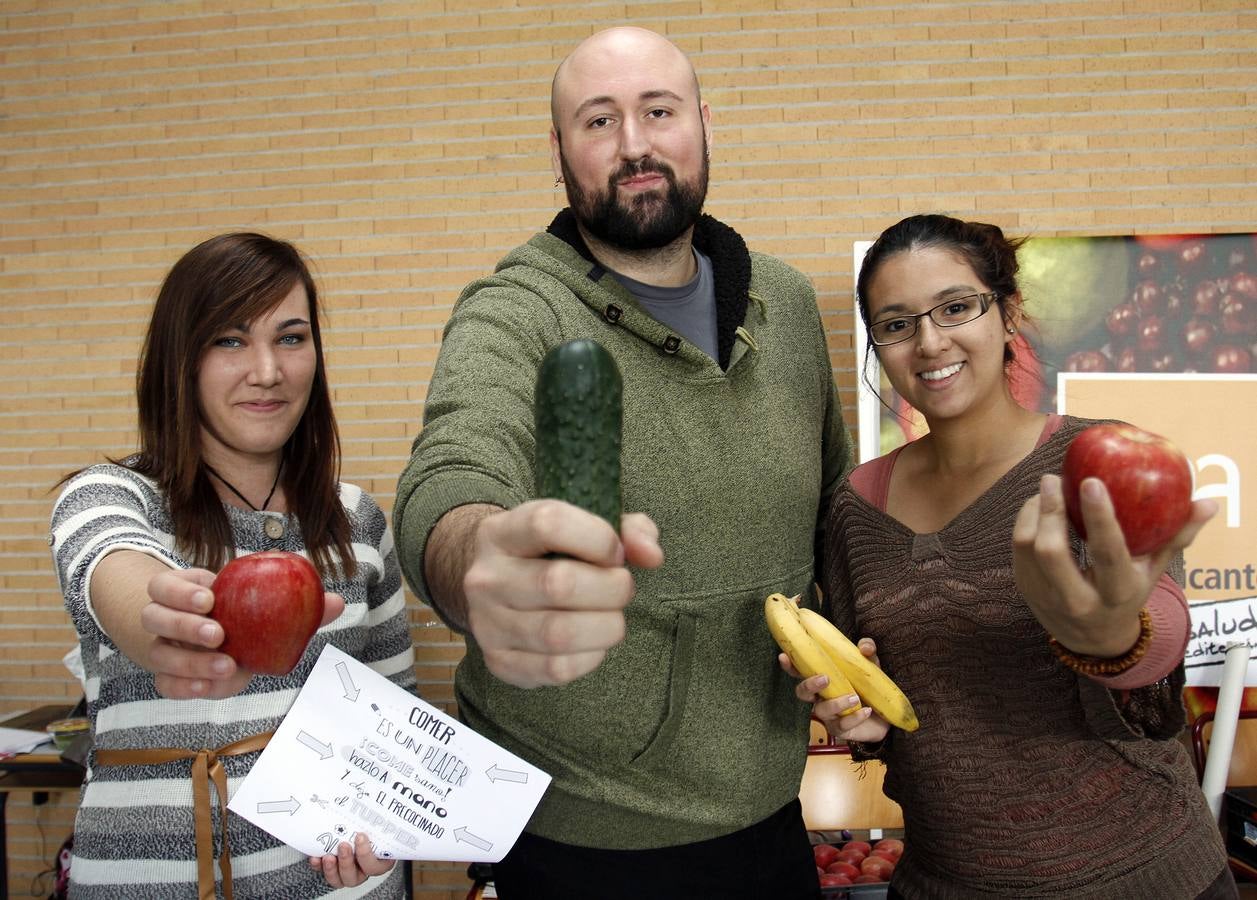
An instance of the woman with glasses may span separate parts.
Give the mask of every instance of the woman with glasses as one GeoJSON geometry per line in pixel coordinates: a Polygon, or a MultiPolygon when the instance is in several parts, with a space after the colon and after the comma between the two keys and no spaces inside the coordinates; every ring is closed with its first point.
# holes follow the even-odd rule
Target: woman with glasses
{"type": "Polygon", "coordinates": [[[1129,557],[1102,482],[1084,481],[1082,502],[1089,540],[1085,546],[1068,527],[1058,475],[1068,442],[1091,422],[1022,408],[1008,387],[1013,343],[1025,317],[1017,282],[1017,246],[995,226],[929,215],[906,218],[883,233],[867,253],[857,283],[858,303],[875,353],[893,388],[926,418],[929,434],[855,470],[830,506],[823,585],[827,611],[835,623],[881,663],[913,702],[921,724],[915,733],[893,730],[867,706],[843,717],[855,697],[818,701],[825,675],[800,681],[798,692],[835,736],[850,742],[856,757],[887,762],[886,792],[904,808],[906,850],[892,877],[891,898],[1220,898],[1237,896],[1222,844],[1179,735],[1184,726],[1182,661],[1190,624],[1182,589],[1183,551],[1213,511],[1213,503],[1197,502],[1190,522],[1168,547],[1144,558],[1129,557]]]}

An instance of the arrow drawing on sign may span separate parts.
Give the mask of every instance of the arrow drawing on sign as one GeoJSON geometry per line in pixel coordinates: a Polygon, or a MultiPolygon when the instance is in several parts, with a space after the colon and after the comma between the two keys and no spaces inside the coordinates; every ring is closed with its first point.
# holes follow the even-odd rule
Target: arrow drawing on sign
{"type": "Polygon", "coordinates": [[[527,783],[528,779],[527,773],[515,771],[498,767],[496,763],[485,772],[492,782],[502,780],[519,783],[527,783]]]}
{"type": "Polygon", "coordinates": [[[453,830],[456,841],[469,843],[481,850],[487,852],[492,848],[492,843],[481,838],[469,832],[465,827],[461,826],[453,830]]]}
{"type": "Polygon", "coordinates": [[[359,695],[359,691],[354,684],[351,676],[346,666],[343,662],[338,662],[335,667],[339,676],[342,686],[345,692],[345,699],[355,702],[359,695]]]}
{"type": "Polygon", "coordinates": [[[284,801],[280,801],[258,802],[256,811],[260,814],[265,813],[286,812],[292,815],[300,808],[301,804],[291,794],[289,799],[284,801]]]}
{"type": "Polygon", "coordinates": [[[332,745],[321,742],[303,730],[297,735],[297,740],[304,745],[320,754],[320,759],[325,760],[332,756],[332,745]]]}

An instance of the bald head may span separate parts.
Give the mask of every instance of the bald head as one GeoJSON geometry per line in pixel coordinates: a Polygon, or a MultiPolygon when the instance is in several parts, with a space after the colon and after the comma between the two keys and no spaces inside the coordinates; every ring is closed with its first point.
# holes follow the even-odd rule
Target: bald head
{"type": "MultiPolygon", "coordinates": [[[[710,110],[701,100],[694,69],[683,52],[659,34],[640,28],[618,27],[594,34],[576,47],[557,69],[552,92],[551,164],[558,183],[564,183],[569,206],[586,241],[601,241],[604,250],[651,253],[688,243],[693,226],[701,212],[708,185],[708,153],[711,141],[710,110]]],[[[693,260],[681,252],[688,265],[693,260]]]]}
{"type": "Polygon", "coordinates": [[[632,26],[621,26],[599,32],[582,41],[558,66],[552,84],[551,97],[552,123],[557,133],[567,126],[593,101],[617,94],[634,80],[650,74],[660,83],[659,89],[675,92],[684,86],[684,94],[696,104],[700,102],[700,89],[694,68],[683,52],[673,43],[655,32],[632,26]]]}

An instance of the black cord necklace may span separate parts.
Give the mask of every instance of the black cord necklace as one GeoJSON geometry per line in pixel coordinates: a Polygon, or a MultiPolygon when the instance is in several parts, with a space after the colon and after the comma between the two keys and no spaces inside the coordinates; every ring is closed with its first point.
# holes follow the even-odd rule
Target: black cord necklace
{"type": "Polygon", "coordinates": [[[202,462],[206,470],[221,482],[236,496],[252,510],[257,512],[261,512],[266,510],[273,497],[283,470],[283,460],[281,459],[274,482],[261,507],[256,506],[245,497],[238,489],[207,463],[202,462]]]}

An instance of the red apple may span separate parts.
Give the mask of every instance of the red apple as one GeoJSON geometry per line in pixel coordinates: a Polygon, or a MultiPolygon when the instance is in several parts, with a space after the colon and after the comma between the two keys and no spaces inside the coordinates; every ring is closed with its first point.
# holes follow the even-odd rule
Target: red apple
{"type": "Polygon", "coordinates": [[[859,866],[839,859],[826,867],[825,872],[832,874],[840,874],[852,879],[861,873],[859,866]]]}
{"type": "Polygon", "coordinates": [[[222,625],[226,637],[218,649],[233,658],[240,667],[259,674],[284,676],[295,668],[322,619],[324,604],[324,590],[319,574],[311,562],[297,554],[284,551],[266,551],[238,557],[224,567],[211,585],[215,603],[209,615],[222,625]]]}
{"type": "Polygon", "coordinates": [[[1175,445],[1166,439],[1129,425],[1109,423],[1091,426],[1075,437],[1066,452],[1062,473],[1064,494],[1068,516],[1079,536],[1087,538],[1080,508],[1079,488],[1085,478],[1096,477],[1104,483],[1112,502],[1116,518],[1132,556],[1145,555],[1163,546],[1185,525],[1191,513],[1192,474],[1187,458],[1175,445]]]}
{"type": "Polygon", "coordinates": [[[866,858],[867,854],[863,851],[859,849],[844,849],[839,852],[838,858],[858,867],[861,862],[866,858]]]}
{"type": "Polygon", "coordinates": [[[861,874],[875,877],[878,881],[888,881],[893,873],[895,866],[894,862],[872,854],[861,863],[861,874]]]}
{"type": "Polygon", "coordinates": [[[902,856],[904,849],[904,841],[894,838],[884,838],[877,841],[874,845],[873,850],[883,850],[889,852],[896,859],[902,856]]]}
{"type": "Polygon", "coordinates": [[[814,862],[819,868],[824,869],[839,858],[839,852],[838,848],[830,844],[821,843],[813,845],[814,862]]]}
{"type": "Polygon", "coordinates": [[[862,854],[867,856],[873,847],[869,842],[860,840],[849,840],[842,845],[842,850],[859,850],[862,854]]]}
{"type": "Polygon", "coordinates": [[[845,886],[853,884],[852,879],[844,875],[827,873],[820,876],[819,880],[821,888],[833,886],[845,886]]]}

